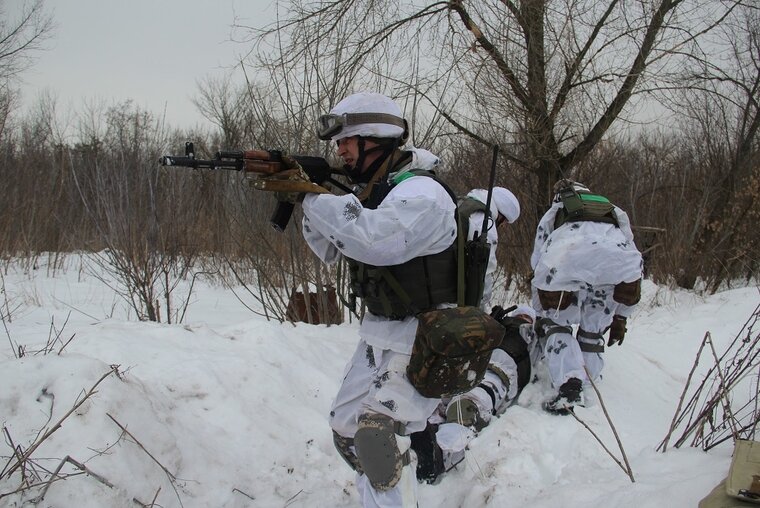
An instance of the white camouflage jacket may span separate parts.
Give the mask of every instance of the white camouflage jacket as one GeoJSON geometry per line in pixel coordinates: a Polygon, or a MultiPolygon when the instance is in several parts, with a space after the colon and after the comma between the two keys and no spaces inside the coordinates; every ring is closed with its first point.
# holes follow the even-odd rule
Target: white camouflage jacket
{"type": "MultiPolygon", "coordinates": [[[[398,183],[376,209],[365,209],[354,194],[341,196],[308,194],[303,203],[304,218],[302,226],[303,234],[309,246],[322,261],[329,264],[335,263],[342,255],[374,266],[388,266],[400,264],[417,257],[438,253],[450,246],[456,238],[455,204],[444,188],[432,178],[414,175],[398,183]]],[[[361,323],[360,334],[369,345],[410,355],[417,327],[417,319],[412,316],[402,320],[393,320],[367,313],[361,323]]],[[[409,148],[413,155],[412,161],[390,177],[398,176],[413,169],[435,170],[440,160],[427,150],[409,148]]]]}
{"type": "Polygon", "coordinates": [[[542,218],[538,225],[531,262],[534,272],[533,285],[539,289],[555,291],[575,291],[589,284],[593,285],[612,284],[635,281],[642,276],[642,257],[635,245],[629,219],[626,213],[616,206],[614,210],[618,220],[619,228],[612,224],[586,221],[565,223],[555,230],[554,226],[556,214],[563,207],[562,202],[557,202],[551,207],[542,218]]]}

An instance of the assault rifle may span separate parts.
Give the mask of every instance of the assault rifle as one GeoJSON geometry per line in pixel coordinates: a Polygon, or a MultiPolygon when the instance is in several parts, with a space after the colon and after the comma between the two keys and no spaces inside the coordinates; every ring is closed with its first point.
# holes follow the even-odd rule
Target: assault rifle
{"type": "MultiPolygon", "coordinates": [[[[217,151],[213,159],[199,159],[195,157],[194,144],[186,141],[184,156],[162,156],[159,161],[162,166],[172,166],[199,169],[244,171],[256,177],[251,182],[252,187],[258,190],[272,191],[278,193],[331,193],[322,186],[326,181],[348,192],[352,192],[349,188],[331,177],[335,174],[344,174],[341,170],[332,168],[324,158],[298,155],[288,156],[277,150],[217,151]]],[[[279,200],[277,206],[270,220],[272,227],[281,233],[286,228],[294,208],[294,202],[279,200]]]]}

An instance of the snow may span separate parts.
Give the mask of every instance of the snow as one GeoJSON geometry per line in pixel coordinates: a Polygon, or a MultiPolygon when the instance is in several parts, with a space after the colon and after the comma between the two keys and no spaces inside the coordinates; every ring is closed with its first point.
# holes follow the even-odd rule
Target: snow
{"type": "MultiPolygon", "coordinates": [[[[27,271],[12,262],[3,273],[4,293],[0,301],[12,314],[0,346],[0,424],[5,428],[0,446],[0,470],[9,469],[12,443],[25,451],[67,414],[104,375],[94,394],[82,403],[31,455],[29,462],[44,480],[68,455],[95,475],[85,475],[70,462],[60,470],[69,477],[49,484],[43,506],[134,507],[139,503],[167,507],[358,507],[353,473],[334,450],[327,418],[332,398],[357,341],[357,322],[331,326],[269,322],[246,309],[229,289],[196,281],[184,324],[139,323],[116,293],[94,275],[87,258],[69,257],[63,270],[44,266],[27,271]],[[11,342],[25,347],[26,355],[15,359],[11,342]]],[[[472,441],[466,460],[435,485],[419,484],[419,506],[430,507],[693,507],[726,476],[733,448],[728,442],[707,452],[692,447],[655,452],[667,431],[704,334],[709,331],[718,348],[728,346],[760,301],[758,287],[735,289],[704,297],[686,291],[673,291],[645,281],[643,301],[629,322],[629,332],[622,347],[608,348],[600,390],[634,473],[635,484],[575,418],[549,415],[540,410],[540,402],[552,392],[545,376],[526,388],[517,402],[472,441]]],[[[576,413],[622,462],[614,435],[597,400],[576,413]]],[[[6,496],[21,485],[19,471],[0,480],[0,506],[22,506],[42,489],[6,496]]]]}

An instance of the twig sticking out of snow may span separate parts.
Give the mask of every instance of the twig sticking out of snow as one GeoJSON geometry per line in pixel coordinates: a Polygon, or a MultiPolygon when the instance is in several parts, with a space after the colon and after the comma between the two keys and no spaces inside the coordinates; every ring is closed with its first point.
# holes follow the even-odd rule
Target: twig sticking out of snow
{"type": "Polygon", "coordinates": [[[59,464],[50,477],[39,497],[34,500],[33,503],[39,502],[43,500],[51,484],[58,479],[65,479],[61,476],[59,474],[63,466],[68,462],[78,469],[96,479],[96,480],[110,488],[115,486],[102,476],[94,472],[81,463],[69,456],[66,456],[59,464]]]}
{"type": "Polygon", "coordinates": [[[9,477],[20,468],[25,466],[26,462],[38,447],[61,427],[64,421],[80,407],[91,397],[97,393],[97,387],[109,376],[117,372],[118,366],[111,366],[111,370],[102,375],[98,380],[74,405],[67,413],[60,418],[56,424],[45,432],[25,451],[18,456],[16,462],[3,474],[7,477],[9,477]]]}
{"type": "Polygon", "coordinates": [[[605,451],[621,468],[628,476],[633,484],[635,482],[635,478],[619,436],[604,403],[602,396],[585,366],[583,370],[586,370],[586,374],[596,394],[602,408],[604,414],[611,428],[614,435],[625,464],[621,463],[602,441],[596,433],[572,411],[569,412],[575,419],[585,427],[600,444],[605,451]]]}
{"type": "Polygon", "coordinates": [[[665,452],[671,438],[679,427],[685,428],[673,446],[679,448],[691,438],[690,447],[700,447],[706,451],[729,439],[753,439],[760,421],[760,404],[758,393],[760,381],[760,310],[759,304],[720,358],[716,352],[710,332],[706,332],[696,356],[667,434],[656,450],[665,452]],[[688,401],[684,402],[704,349],[709,344],[714,364],[708,371],[688,401]],[[748,401],[743,404],[734,402],[740,400],[735,391],[742,381],[755,377],[754,387],[750,387],[748,401]]]}
{"type": "Polygon", "coordinates": [[[133,434],[128,431],[126,427],[117,421],[113,416],[108,413],[105,414],[121,429],[123,433],[129,436],[138,447],[144,451],[165,473],[169,479],[171,485],[179,502],[180,506],[184,506],[177,487],[177,477],[147,450],[147,449],[133,434]]]}

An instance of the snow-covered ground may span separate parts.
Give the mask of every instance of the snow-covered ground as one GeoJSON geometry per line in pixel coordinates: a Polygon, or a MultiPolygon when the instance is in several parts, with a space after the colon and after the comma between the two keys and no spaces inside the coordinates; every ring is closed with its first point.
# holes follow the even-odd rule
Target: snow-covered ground
{"type": "MultiPolygon", "coordinates": [[[[74,462],[63,463],[62,474],[72,475],[51,484],[40,506],[94,508],[139,506],[136,502],[166,507],[358,507],[353,474],[334,450],[326,414],[357,339],[356,322],[332,327],[269,322],[250,313],[228,289],[196,283],[184,324],[159,324],[134,321],[117,295],[72,257],[65,271],[50,272],[43,266],[29,274],[14,268],[4,272],[4,296],[12,319],[0,333],[0,423],[4,429],[0,450],[0,506],[21,506],[41,489],[6,496],[20,486],[21,470],[8,477],[13,444],[24,451],[41,440],[27,462],[27,480],[44,479],[68,456],[93,474],[79,474],[74,462]],[[108,372],[91,396],[55,429],[55,425],[108,372]],[[61,335],[48,354],[33,354],[57,334],[61,335]],[[27,355],[16,359],[11,344],[24,345],[27,355]],[[47,430],[55,430],[47,439],[39,439],[47,430]],[[60,355],[56,353],[73,336],[60,355]]],[[[732,448],[729,442],[707,452],[691,448],[654,451],[667,432],[679,398],[705,332],[709,331],[719,350],[733,339],[760,301],[758,287],[736,289],[705,297],[644,283],[644,299],[631,320],[624,346],[608,349],[600,391],[623,444],[635,478],[635,484],[576,419],[545,414],[539,404],[551,391],[544,378],[526,388],[519,401],[471,442],[467,459],[435,485],[419,485],[419,507],[693,507],[727,474],[732,448]]],[[[620,452],[599,403],[575,411],[619,458],[620,452]]]]}

